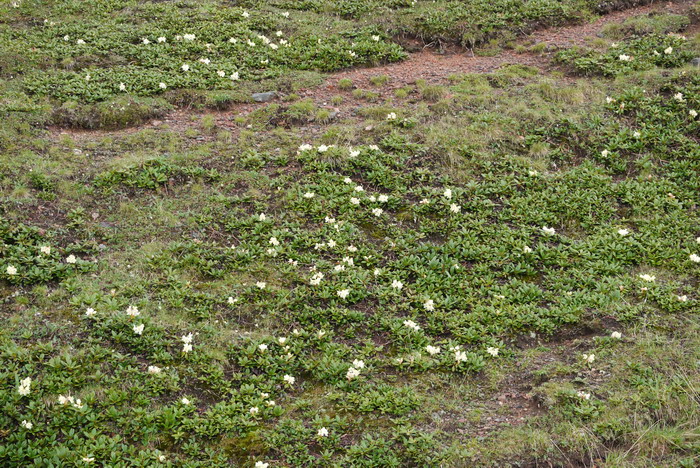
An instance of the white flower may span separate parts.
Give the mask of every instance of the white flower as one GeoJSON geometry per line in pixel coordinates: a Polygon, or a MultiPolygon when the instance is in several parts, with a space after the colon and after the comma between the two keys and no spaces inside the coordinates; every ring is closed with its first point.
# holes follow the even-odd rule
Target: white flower
{"type": "Polygon", "coordinates": [[[242,14],[242,16],[245,18],[247,18],[251,15],[246,11],[245,10],[242,14]]]}
{"type": "Polygon", "coordinates": [[[261,461],[257,461],[255,464],[255,468],[268,468],[269,466],[269,464],[261,461]]]}
{"type": "Polygon", "coordinates": [[[164,89],[168,88],[167,87],[166,83],[162,82],[159,83],[159,88],[164,90],[164,89]]]}
{"type": "Polygon", "coordinates": [[[523,247],[523,252],[526,254],[532,253],[532,249],[527,245],[523,247]]]}
{"type": "Polygon", "coordinates": [[[181,336],[181,340],[182,342],[187,344],[192,342],[193,338],[193,334],[191,332],[186,335],[181,336]]]}
{"type": "Polygon", "coordinates": [[[201,58],[200,57],[199,62],[204,64],[206,65],[209,65],[211,63],[210,59],[206,58],[201,58]]]}
{"type": "Polygon", "coordinates": [[[196,36],[193,34],[184,34],[183,37],[186,41],[191,41],[195,40],[196,36]]]}
{"type": "Polygon", "coordinates": [[[645,281],[652,282],[656,281],[656,277],[648,274],[640,274],[639,277],[645,281]]]}
{"type": "Polygon", "coordinates": [[[376,35],[372,35],[371,37],[373,41],[378,42],[380,40],[380,36],[376,35]]]}
{"type": "Polygon", "coordinates": [[[287,384],[292,385],[294,384],[296,380],[295,377],[289,375],[285,375],[284,374],[283,379],[287,384]]]}
{"type": "Polygon", "coordinates": [[[337,295],[342,299],[343,299],[347,298],[350,292],[350,290],[348,289],[345,289],[337,291],[337,295]]]}
{"type": "Polygon", "coordinates": [[[606,99],[606,103],[610,104],[611,103],[615,102],[615,99],[609,96],[607,96],[606,99]]]}
{"type": "Polygon", "coordinates": [[[73,264],[74,264],[78,261],[77,260],[75,256],[71,254],[65,259],[66,263],[73,264]]]}
{"type": "Polygon", "coordinates": [[[595,357],[596,358],[594,354],[583,354],[582,356],[583,360],[590,364],[591,364],[595,361],[595,357]]]}
{"type": "Polygon", "coordinates": [[[310,199],[315,197],[315,193],[313,192],[307,192],[303,195],[305,199],[310,199]]]}
{"type": "Polygon", "coordinates": [[[379,276],[381,273],[381,269],[377,268],[375,268],[373,272],[374,277],[375,276],[379,276]]]}
{"type": "Polygon", "coordinates": [[[270,400],[266,401],[267,406],[272,407],[274,407],[276,404],[277,403],[273,400],[270,400]]]}
{"type": "Polygon", "coordinates": [[[441,350],[440,347],[432,346],[433,345],[429,345],[427,346],[426,347],[426,351],[432,356],[440,353],[441,350]]]}
{"type": "Polygon", "coordinates": [[[135,306],[129,306],[126,311],[126,313],[128,316],[135,317],[140,315],[140,313],[139,309],[135,306]]]}
{"type": "Polygon", "coordinates": [[[279,337],[278,340],[278,342],[280,345],[284,345],[286,343],[287,339],[286,337],[279,337]]]}
{"type": "Polygon", "coordinates": [[[383,203],[388,202],[389,197],[388,196],[388,195],[383,194],[378,196],[378,201],[383,203]]]}
{"type": "Polygon", "coordinates": [[[237,299],[232,297],[233,296],[229,296],[227,300],[228,304],[234,305],[237,301],[237,299]]]}
{"type": "Polygon", "coordinates": [[[126,86],[123,82],[119,84],[119,90],[123,92],[126,91],[126,86]]]}
{"type": "Polygon", "coordinates": [[[486,350],[487,353],[494,357],[496,357],[499,353],[499,348],[493,347],[488,347],[486,350]]]}
{"type": "Polygon", "coordinates": [[[349,177],[345,177],[344,179],[344,183],[348,184],[352,183],[352,179],[349,177]]]}
{"type": "Polygon", "coordinates": [[[398,280],[393,280],[391,286],[394,289],[401,290],[403,287],[404,286],[402,282],[398,280]]]}
{"type": "Polygon", "coordinates": [[[373,209],[372,210],[372,214],[376,216],[377,217],[381,216],[383,213],[383,209],[379,208],[375,208],[373,209]]]}
{"type": "Polygon", "coordinates": [[[578,391],[577,394],[578,397],[584,400],[589,400],[591,396],[591,394],[587,392],[582,391],[578,391]]]}
{"type": "Polygon", "coordinates": [[[668,55],[672,53],[673,51],[673,47],[670,47],[670,46],[664,50],[664,53],[668,55]]]}
{"type": "Polygon", "coordinates": [[[695,263],[700,263],[700,255],[695,254],[691,254],[689,257],[690,260],[695,263]]]}
{"type": "Polygon", "coordinates": [[[182,397],[180,401],[181,401],[181,403],[185,405],[189,405],[191,402],[188,398],[184,397],[182,397]]]}
{"type": "Polygon", "coordinates": [[[143,44],[146,45],[150,44],[150,40],[146,38],[143,38],[142,41],[143,44]]]}
{"type": "Polygon", "coordinates": [[[602,151],[601,152],[601,156],[605,158],[609,156],[610,152],[606,149],[602,151]]]}
{"type": "Polygon", "coordinates": [[[317,433],[318,437],[328,437],[329,433],[328,429],[324,427],[323,427],[319,429],[317,433]]]}
{"type": "Polygon", "coordinates": [[[91,308],[87,308],[85,312],[85,316],[90,317],[96,315],[96,313],[95,309],[91,308]]]}
{"type": "Polygon", "coordinates": [[[356,360],[358,359],[354,360],[352,364],[353,366],[354,367],[358,369],[363,369],[365,366],[365,364],[363,360],[356,360]]]}
{"type": "Polygon", "coordinates": [[[86,463],[93,463],[95,460],[95,458],[93,457],[86,456],[82,458],[82,461],[86,463]]]}
{"type": "Polygon", "coordinates": [[[641,133],[639,131],[635,131],[634,133],[633,131],[633,137],[635,138],[639,138],[641,137],[641,133]]]}
{"type": "Polygon", "coordinates": [[[674,94],[673,98],[677,101],[683,103],[681,102],[685,102],[684,96],[682,93],[678,92],[679,93],[674,94]]]}
{"type": "Polygon", "coordinates": [[[360,375],[361,371],[360,370],[353,367],[350,367],[347,372],[346,375],[347,380],[352,380],[360,375]]]}
{"type": "Polygon", "coordinates": [[[688,300],[688,299],[687,295],[678,295],[677,298],[678,301],[683,302],[687,302],[688,300]]]}
{"type": "Polygon", "coordinates": [[[617,331],[613,331],[610,336],[614,339],[621,339],[622,337],[622,336],[621,332],[617,331]]]}
{"type": "Polygon", "coordinates": [[[269,244],[275,246],[279,246],[280,244],[280,243],[277,238],[273,236],[274,237],[270,237],[269,242],[269,244]]]}
{"type": "Polygon", "coordinates": [[[256,282],[256,287],[257,287],[262,290],[263,288],[264,290],[266,286],[266,282],[261,281],[257,281],[259,282],[256,282]]]}
{"type": "Polygon", "coordinates": [[[184,353],[188,353],[192,351],[193,349],[193,345],[190,343],[184,343],[183,346],[182,352],[184,353]]]}
{"type": "Polygon", "coordinates": [[[360,185],[354,187],[354,191],[359,192],[364,192],[364,188],[360,185]]]}
{"type": "Polygon", "coordinates": [[[467,357],[466,352],[455,349],[455,360],[457,363],[461,362],[465,362],[467,361],[467,357]]]}
{"type": "Polygon", "coordinates": [[[620,229],[617,231],[620,236],[627,236],[629,234],[629,230],[625,229],[620,229]]]}
{"type": "Polygon", "coordinates": [[[9,275],[16,275],[17,273],[17,269],[15,266],[9,265],[8,265],[6,269],[6,273],[9,275]]]}
{"type": "Polygon", "coordinates": [[[218,70],[220,71],[217,71],[217,75],[222,78],[226,76],[226,72],[222,70],[218,70]]]}
{"type": "Polygon", "coordinates": [[[263,343],[259,345],[258,344],[258,348],[261,352],[265,352],[268,348],[269,347],[265,344],[263,343]]]}
{"type": "Polygon", "coordinates": [[[543,226],[542,229],[543,233],[547,234],[548,235],[553,235],[556,233],[555,229],[551,227],[543,226]]]}
{"type": "Polygon", "coordinates": [[[158,374],[161,372],[161,368],[157,366],[153,365],[149,366],[148,365],[147,371],[148,373],[153,374],[158,374]]]}
{"type": "Polygon", "coordinates": [[[319,285],[321,281],[324,277],[323,273],[319,272],[318,272],[314,274],[309,281],[310,284],[313,285],[319,285]]]}
{"type": "Polygon", "coordinates": [[[19,385],[18,386],[17,390],[19,394],[19,395],[24,396],[29,395],[32,381],[31,377],[28,377],[22,380],[21,380],[19,385]]]}
{"type": "Polygon", "coordinates": [[[392,112],[387,115],[386,119],[391,121],[392,120],[396,120],[397,118],[397,117],[396,113],[392,112]]]}
{"type": "Polygon", "coordinates": [[[239,79],[240,77],[239,72],[234,72],[230,75],[230,79],[234,81],[240,80],[239,79]]]}
{"type": "Polygon", "coordinates": [[[83,39],[79,39],[76,41],[78,45],[84,45],[86,43],[83,39]]]}
{"type": "Polygon", "coordinates": [[[413,321],[411,320],[405,320],[403,323],[403,325],[415,331],[419,331],[421,328],[420,326],[413,321]]]}
{"type": "Polygon", "coordinates": [[[181,67],[182,70],[186,72],[190,70],[190,66],[187,64],[183,64],[181,67]]]}
{"type": "Polygon", "coordinates": [[[40,249],[41,253],[46,254],[48,254],[47,255],[51,253],[51,247],[47,246],[42,246],[40,249]]]}
{"type": "Polygon", "coordinates": [[[64,41],[68,41],[70,39],[69,35],[65,35],[63,38],[64,41]]]}
{"type": "Polygon", "coordinates": [[[255,415],[259,413],[259,408],[257,407],[251,407],[249,411],[251,415],[255,415]]]}
{"type": "Polygon", "coordinates": [[[621,54],[620,56],[619,54],[619,60],[622,61],[627,61],[627,62],[631,61],[631,57],[630,56],[625,54],[621,54]]]}
{"type": "Polygon", "coordinates": [[[166,457],[166,456],[162,454],[158,456],[158,460],[161,462],[165,462],[167,458],[166,457]]]}
{"type": "Polygon", "coordinates": [[[434,302],[432,299],[429,299],[424,302],[423,307],[426,311],[434,311],[435,307],[434,302]]]}
{"type": "Polygon", "coordinates": [[[359,205],[361,200],[355,197],[351,197],[350,199],[350,203],[354,205],[359,205]]]}
{"type": "Polygon", "coordinates": [[[258,220],[261,221],[266,221],[267,218],[265,214],[264,213],[260,213],[258,216],[258,220]]]}
{"type": "Polygon", "coordinates": [[[165,43],[167,41],[166,37],[161,36],[157,38],[157,42],[160,43],[165,43]]]}
{"type": "Polygon", "coordinates": [[[443,194],[444,197],[449,200],[450,199],[452,198],[452,193],[451,189],[446,189],[443,194]]]}
{"type": "Polygon", "coordinates": [[[461,211],[461,207],[458,205],[454,203],[453,202],[450,206],[450,211],[453,213],[458,213],[461,211]]]}
{"type": "Polygon", "coordinates": [[[134,333],[138,335],[142,335],[144,328],[145,325],[142,323],[143,324],[135,325],[132,328],[132,329],[134,333]]]}
{"type": "Polygon", "coordinates": [[[320,145],[317,149],[318,152],[321,153],[325,153],[330,147],[326,145],[320,145]]]}
{"type": "Polygon", "coordinates": [[[689,115],[694,118],[696,118],[698,116],[698,112],[696,110],[692,109],[689,111],[689,115]]]}
{"type": "Polygon", "coordinates": [[[350,157],[354,158],[360,155],[360,150],[355,150],[351,148],[350,147],[349,152],[350,157]]]}
{"type": "MultiPolygon", "coordinates": [[[[287,18],[288,18],[290,14],[289,12],[284,12],[280,14],[284,17],[287,18]]],[[[264,466],[263,468],[265,468],[264,466]]]]}
{"type": "Polygon", "coordinates": [[[29,430],[30,430],[33,428],[33,424],[31,422],[24,420],[21,422],[21,426],[26,429],[29,430]]]}

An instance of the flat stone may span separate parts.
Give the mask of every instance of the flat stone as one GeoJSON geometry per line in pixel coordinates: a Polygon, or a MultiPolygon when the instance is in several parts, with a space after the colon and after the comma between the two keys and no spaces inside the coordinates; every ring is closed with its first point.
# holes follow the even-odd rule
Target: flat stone
{"type": "Polygon", "coordinates": [[[691,65],[696,67],[700,67],[700,57],[695,57],[697,58],[693,58],[690,63],[691,65]]]}
{"type": "Polygon", "coordinates": [[[268,102],[272,100],[276,97],[276,92],[272,91],[268,92],[258,93],[253,93],[251,97],[256,102],[268,102]]]}

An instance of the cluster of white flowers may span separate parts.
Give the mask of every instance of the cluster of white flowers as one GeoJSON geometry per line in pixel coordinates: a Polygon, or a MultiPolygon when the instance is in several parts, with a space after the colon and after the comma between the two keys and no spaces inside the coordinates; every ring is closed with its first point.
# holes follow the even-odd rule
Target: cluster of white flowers
{"type": "Polygon", "coordinates": [[[26,420],[23,420],[20,424],[22,427],[28,430],[30,430],[33,428],[33,424],[30,422],[26,420]]]}
{"type": "Polygon", "coordinates": [[[192,342],[193,338],[193,335],[190,331],[190,333],[181,337],[181,341],[183,342],[183,348],[182,352],[184,353],[188,353],[192,351],[193,347],[192,342]]]}
{"type": "Polygon", "coordinates": [[[149,367],[148,365],[147,372],[150,374],[160,374],[162,370],[160,367],[154,365],[150,365],[149,367]]]}
{"type": "Polygon", "coordinates": [[[344,289],[342,290],[338,290],[337,293],[338,297],[339,297],[342,299],[346,299],[348,296],[350,292],[350,290],[348,289],[344,289]]]}
{"type": "Polygon", "coordinates": [[[494,357],[498,356],[499,352],[499,348],[495,347],[487,347],[486,352],[490,355],[494,357]]]}
{"type": "Polygon", "coordinates": [[[649,282],[654,282],[656,279],[656,277],[648,274],[640,274],[639,277],[643,280],[649,282]]]}
{"type": "Polygon", "coordinates": [[[145,326],[142,322],[141,324],[136,325],[133,325],[132,329],[134,333],[140,336],[141,334],[142,336],[145,326]]]}
{"type": "Polygon", "coordinates": [[[582,358],[586,363],[591,364],[594,362],[596,358],[595,354],[584,354],[583,353],[582,358]]]}
{"type": "Polygon", "coordinates": [[[402,290],[404,285],[401,281],[397,280],[393,280],[391,286],[393,289],[402,290]]]}
{"type": "Polygon", "coordinates": [[[296,378],[290,375],[285,374],[283,377],[283,380],[289,385],[294,385],[296,378]]]}
{"type": "Polygon", "coordinates": [[[323,278],[324,278],[324,274],[320,272],[316,272],[310,279],[309,282],[311,285],[319,285],[323,278]]]}
{"type": "Polygon", "coordinates": [[[21,380],[18,386],[17,390],[18,394],[22,396],[26,396],[29,395],[32,381],[31,377],[24,378],[26,379],[21,380]]]}
{"type": "Polygon", "coordinates": [[[129,306],[126,311],[126,314],[131,317],[135,317],[140,315],[140,311],[139,311],[138,307],[134,306],[129,306]]]}
{"type": "Polygon", "coordinates": [[[590,392],[578,391],[577,394],[578,397],[584,400],[589,400],[591,396],[590,392]]]}
{"type": "Polygon", "coordinates": [[[77,399],[72,396],[67,396],[59,395],[58,398],[58,403],[65,406],[70,405],[77,409],[81,409],[85,406],[84,405],[81,400],[82,399],[77,399]]]}
{"type": "Polygon", "coordinates": [[[435,309],[435,305],[433,300],[431,299],[427,299],[423,304],[423,308],[427,311],[434,311],[435,309]]]}
{"type": "Polygon", "coordinates": [[[402,322],[404,326],[415,331],[419,331],[421,328],[418,324],[411,320],[406,320],[402,322]]]}
{"type": "Polygon", "coordinates": [[[15,275],[19,272],[18,271],[16,267],[12,265],[8,265],[6,268],[6,273],[11,276],[15,275]]]}
{"type": "Polygon", "coordinates": [[[622,337],[622,336],[621,332],[617,331],[613,331],[610,336],[614,339],[621,339],[622,337]]]}
{"type": "Polygon", "coordinates": [[[439,354],[441,352],[441,348],[435,346],[430,345],[426,346],[426,351],[432,356],[439,354]]]}
{"type": "Polygon", "coordinates": [[[326,427],[322,427],[318,430],[317,435],[319,437],[327,437],[329,436],[329,432],[327,428],[326,427]]]}
{"type": "Polygon", "coordinates": [[[551,227],[543,226],[542,228],[542,232],[547,235],[555,235],[556,233],[555,229],[551,227]]]}

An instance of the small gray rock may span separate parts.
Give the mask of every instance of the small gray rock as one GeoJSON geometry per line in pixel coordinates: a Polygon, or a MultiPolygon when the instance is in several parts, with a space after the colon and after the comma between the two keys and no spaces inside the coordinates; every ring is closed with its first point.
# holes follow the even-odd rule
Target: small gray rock
{"type": "Polygon", "coordinates": [[[695,57],[697,58],[693,58],[690,63],[691,65],[696,67],[700,67],[700,57],[695,57]]]}
{"type": "Polygon", "coordinates": [[[272,91],[271,92],[255,93],[252,94],[252,99],[256,102],[268,102],[275,98],[276,96],[276,92],[272,91]]]}

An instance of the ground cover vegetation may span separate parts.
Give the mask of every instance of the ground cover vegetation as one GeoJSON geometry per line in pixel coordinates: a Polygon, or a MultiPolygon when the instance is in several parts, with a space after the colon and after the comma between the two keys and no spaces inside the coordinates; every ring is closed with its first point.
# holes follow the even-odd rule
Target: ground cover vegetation
{"type": "Polygon", "coordinates": [[[688,62],[699,55],[698,37],[689,32],[694,13],[641,15],[607,28],[587,45],[552,52],[549,71],[515,62],[486,73],[453,74],[437,84],[419,80],[385,93],[393,77],[377,74],[368,89],[357,88],[349,78],[336,83],[335,105],[354,101],[355,110],[333,117],[323,105],[294,93],[323,79],[320,72],[403,59],[402,35],[474,46],[498,36],[508,41],[530,28],[583,20],[607,7],[587,2],[419,2],[390,1],[197,3],[106,1],[19,2],[1,7],[0,49],[3,128],[0,133],[0,462],[5,466],[367,466],[697,466],[700,453],[698,283],[700,272],[700,73],[688,62]],[[275,84],[279,99],[235,116],[227,128],[211,111],[275,84]],[[134,126],[193,105],[198,98],[207,110],[171,124],[134,126]],[[64,132],[75,125],[87,128],[129,128],[120,131],[64,132]]]}

